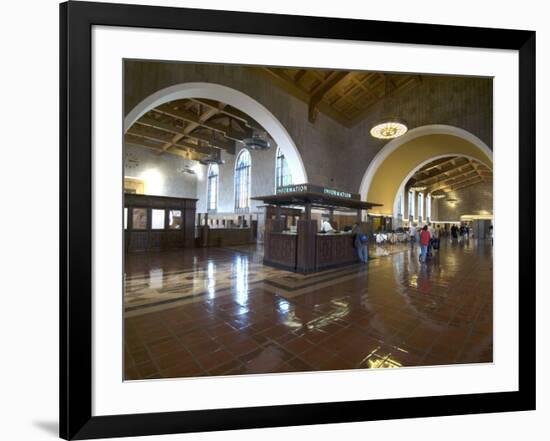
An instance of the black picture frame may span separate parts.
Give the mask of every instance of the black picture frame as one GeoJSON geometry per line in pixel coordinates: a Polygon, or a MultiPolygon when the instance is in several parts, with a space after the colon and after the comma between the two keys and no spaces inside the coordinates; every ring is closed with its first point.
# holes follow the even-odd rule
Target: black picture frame
{"type": "Polygon", "coordinates": [[[535,410],[535,61],[535,31],[528,31],[359,20],[174,8],[70,1],[60,5],[60,320],[60,437],[67,439],[83,439],[298,425],[530,410],[535,410]],[[124,415],[92,416],[92,240],[92,138],[91,88],[92,80],[91,33],[93,25],[200,31],[381,42],[437,45],[516,50],[519,54],[519,202],[518,225],[522,225],[522,233],[510,238],[519,242],[519,279],[522,285],[519,300],[519,391],[507,392],[274,406],[124,415]]]}

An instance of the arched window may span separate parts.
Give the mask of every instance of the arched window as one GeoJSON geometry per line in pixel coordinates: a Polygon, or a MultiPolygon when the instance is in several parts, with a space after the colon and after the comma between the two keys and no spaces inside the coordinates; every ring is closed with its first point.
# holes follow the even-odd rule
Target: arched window
{"type": "Polygon", "coordinates": [[[219,176],[219,166],[216,164],[211,164],[208,169],[207,190],[207,211],[216,211],[217,209],[218,198],[219,176]]]}
{"type": "Polygon", "coordinates": [[[408,217],[411,221],[414,219],[415,215],[414,193],[413,191],[409,191],[408,196],[408,217]]]}
{"type": "Polygon", "coordinates": [[[431,220],[431,194],[428,194],[426,197],[426,216],[427,222],[430,222],[431,220]]]}
{"type": "Polygon", "coordinates": [[[404,215],[404,192],[400,192],[398,198],[397,212],[398,216],[402,217],[403,219],[404,215]]]}
{"type": "Polygon", "coordinates": [[[275,186],[276,188],[292,184],[292,176],[286,159],[280,148],[277,148],[276,157],[276,163],[275,186]]]}
{"type": "Polygon", "coordinates": [[[422,222],[424,217],[423,214],[423,193],[418,193],[418,221],[421,222],[422,222]]]}
{"type": "Polygon", "coordinates": [[[251,159],[250,154],[247,149],[242,149],[237,158],[235,170],[235,210],[247,210],[250,205],[250,187],[251,165],[251,159]]]}

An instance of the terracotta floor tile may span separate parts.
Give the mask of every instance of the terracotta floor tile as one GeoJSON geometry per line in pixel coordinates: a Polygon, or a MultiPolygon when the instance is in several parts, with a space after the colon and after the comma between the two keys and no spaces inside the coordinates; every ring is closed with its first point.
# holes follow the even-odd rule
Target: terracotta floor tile
{"type": "Polygon", "coordinates": [[[129,379],[211,375],[227,375],[358,368],[378,368],[488,362],[492,361],[493,319],[492,248],[487,244],[478,244],[472,240],[466,244],[450,244],[444,241],[438,254],[426,265],[419,265],[417,247],[395,246],[389,255],[372,259],[367,266],[349,266],[306,275],[291,273],[262,265],[261,248],[239,247],[232,249],[211,248],[128,255],[126,261],[126,302],[133,310],[127,310],[124,327],[125,345],[125,377],[129,379]],[[209,265],[214,267],[217,279],[215,292],[207,291],[209,265]],[[154,278],[160,268],[163,272],[161,289],[152,288],[154,278]],[[175,292],[182,296],[191,295],[190,300],[173,302],[167,297],[175,292]]]}

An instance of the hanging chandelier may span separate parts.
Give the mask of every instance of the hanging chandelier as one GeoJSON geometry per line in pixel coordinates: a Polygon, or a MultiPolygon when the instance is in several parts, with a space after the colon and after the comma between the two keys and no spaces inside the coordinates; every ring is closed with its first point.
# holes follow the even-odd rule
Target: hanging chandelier
{"type": "Polygon", "coordinates": [[[371,136],[378,139],[384,139],[384,140],[397,138],[405,134],[408,130],[406,122],[402,119],[394,116],[390,116],[393,111],[393,101],[389,95],[390,93],[390,83],[389,76],[385,74],[385,89],[383,101],[383,110],[382,112],[383,118],[380,119],[378,123],[373,126],[370,131],[371,136]]]}
{"type": "Polygon", "coordinates": [[[373,126],[370,132],[371,136],[375,138],[382,139],[391,139],[396,138],[405,134],[408,130],[406,123],[402,120],[399,120],[395,118],[390,119],[392,120],[384,120],[373,126]]]}

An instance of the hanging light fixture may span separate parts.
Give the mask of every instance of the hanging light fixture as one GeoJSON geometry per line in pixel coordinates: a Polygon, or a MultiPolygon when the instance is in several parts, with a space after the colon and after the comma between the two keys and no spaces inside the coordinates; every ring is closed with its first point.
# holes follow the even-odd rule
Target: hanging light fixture
{"type": "Polygon", "coordinates": [[[414,186],[410,187],[410,190],[413,191],[417,192],[421,192],[427,189],[427,186],[414,186]]]}
{"type": "Polygon", "coordinates": [[[402,119],[392,115],[393,109],[393,101],[389,95],[390,91],[390,83],[389,76],[385,74],[385,93],[384,91],[382,118],[378,123],[371,128],[370,133],[374,138],[381,139],[392,139],[404,135],[408,130],[406,122],[402,119]]]}
{"type": "Polygon", "coordinates": [[[431,193],[431,198],[434,199],[441,199],[446,197],[446,194],[442,192],[437,192],[439,193],[431,193]]]}

